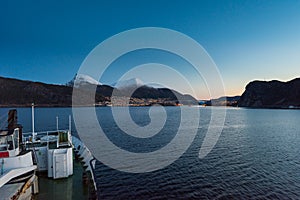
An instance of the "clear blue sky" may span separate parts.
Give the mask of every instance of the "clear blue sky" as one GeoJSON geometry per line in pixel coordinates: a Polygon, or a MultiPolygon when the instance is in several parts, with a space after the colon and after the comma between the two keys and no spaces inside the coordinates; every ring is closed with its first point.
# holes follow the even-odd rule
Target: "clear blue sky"
{"type": "MultiPolygon", "coordinates": [[[[38,1],[0,1],[0,76],[53,83],[63,84],[72,78],[79,68],[83,60],[92,49],[102,41],[115,34],[129,29],[141,27],[163,27],[179,31],[193,38],[205,48],[218,66],[225,83],[227,95],[238,95],[242,93],[246,84],[253,80],[267,80],[278,79],[284,81],[300,77],[300,1],[241,1],[237,0],[233,1],[202,1],[198,0],[192,1],[151,0],[127,1],[110,1],[49,1],[45,4],[38,1]]],[[[199,94],[197,98],[207,98],[199,94]]],[[[107,82],[113,81],[107,78],[107,82]]]]}

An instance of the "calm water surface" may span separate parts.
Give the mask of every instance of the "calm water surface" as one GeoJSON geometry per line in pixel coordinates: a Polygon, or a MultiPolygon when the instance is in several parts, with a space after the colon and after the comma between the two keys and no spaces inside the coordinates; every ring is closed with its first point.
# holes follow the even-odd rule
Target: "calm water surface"
{"type": "MultiPolygon", "coordinates": [[[[292,110],[236,109],[231,108],[227,109],[227,115],[223,131],[214,149],[203,159],[198,159],[198,153],[207,130],[210,119],[211,108],[203,108],[193,107],[190,112],[200,112],[201,120],[198,127],[190,127],[198,130],[196,137],[190,147],[177,161],[165,168],[154,172],[141,174],[134,174],[117,171],[97,162],[96,171],[99,199],[233,199],[300,199],[300,110],[292,110]]],[[[110,140],[121,148],[133,152],[149,152],[159,149],[170,142],[176,133],[180,119],[179,107],[166,107],[167,119],[165,126],[157,135],[146,139],[139,139],[132,137],[121,131],[113,120],[110,108],[96,108],[100,123],[110,140]]],[[[56,129],[56,116],[60,116],[60,128],[68,128],[68,115],[72,113],[70,108],[36,108],[36,130],[56,129]]],[[[149,107],[131,108],[131,116],[138,125],[145,126],[151,121],[148,115],[149,107]]],[[[25,131],[31,131],[31,110],[27,108],[18,108],[19,122],[23,124],[25,131]]],[[[0,109],[0,115],[1,121],[6,120],[7,109],[0,109]]],[[[5,126],[5,122],[0,125],[5,126]]],[[[73,124],[74,135],[75,129],[73,124]]]]}

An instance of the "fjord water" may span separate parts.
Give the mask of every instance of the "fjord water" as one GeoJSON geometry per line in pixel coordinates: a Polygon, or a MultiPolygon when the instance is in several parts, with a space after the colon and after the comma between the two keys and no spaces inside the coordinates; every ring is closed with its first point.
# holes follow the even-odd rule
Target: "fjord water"
{"type": "MultiPolygon", "coordinates": [[[[177,160],[167,167],[157,171],[147,173],[135,174],[123,172],[107,167],[100,162],[96,163],[96,171],[99,199],[216,199],[220,198],[257,199],[267,198],[272,199],[300,199],[300,193],[300,110],[243,109],[239,108],[208,108],[190,107],[191,112],[200,112],[200,122],[197,128],[197,134],[189,149],[177,160]],[[222,133],[215,147],[205,158],[199,160],[199,151],[209,125],[211,109],[219,110],[226,109],[226,119],[222,133]]],[[[140,139],[129,136],[118,128],[112,117],[111,108],[107,107],[100,107],[96,109],[101,126],[110,140],[116,145],[123,149],[133,152],[150,152],[159,149],[170,142],[174,138],[180,122],[180,107],[165,107],[167,118],[164,128],[156,135],[150,138],[140,139]]],[[[36,130],[56,129],[56,116],[60,116],[60,128],[67,128],[68,116],[71,112],[71,108],[36,108],[36,130]]],[[[132,119],[139,125],[144,126],[151,122],[148,113],[150,107],[131,107],[130,111],[132,119]]],[[[30,108],[18,108],[19,122],[23,124],[25,131],[31,131],[30,108]]],[[[1,120],[5,115],[8,109],[0,109],[1,120]]]]}

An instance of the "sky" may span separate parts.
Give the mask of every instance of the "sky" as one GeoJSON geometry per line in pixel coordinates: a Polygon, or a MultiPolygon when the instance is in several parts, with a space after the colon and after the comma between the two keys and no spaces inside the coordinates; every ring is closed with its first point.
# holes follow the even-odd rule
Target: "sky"
{"type": "MultiPolygon", "coordinates": [[[[58,84],[64,84],[74,77],[87,55],[99,44],[114,35],[127,30],[143,27],[160,27],[174,30],[183,33],[198,42],[207,52],[217,66],[224,83],[226,95],[241,95],[249,82],[255,80],[275,80],[287,81],[300,76],[300,1],[281,1],[277,0],[269,1],[210,0],[206,1],[197,0],[183,1],[160,0],[94,1],[0,1],[0,76],[58,84]]],[[[176,59],[164,52],[159,52],[155,58],[155,52],[144,50],[145,55],[138,55],[142,52],[136,52],[136,58],[132,52],[127,59],[120,59],[115,62],[105,77],[101,78],[101,82],[108,84],[112,83],[121,76],[121,66],[133,66],[134,60],[144,60],[136,64],[144,64],[154,62],[172,65],[185,65],[184,61],[176,59]]],[[[194,96],[199,99],[205,99],[209,98],[205,92],[201,92],[205,84],[191,81],[193,86],[200,88],[194,96]]],[[[173,88],[184,93],[189,91],[183,85],[175,84],[177,79],[170,73],[167,77],[175,82],[173,88]]],[[[190,67],[183,67],[181,72],[188,79],[194,79],[190,67]]],[[[149,70],[148,65],[147,74],[143,77],[157,76],[158,72],[149,70]]]]}

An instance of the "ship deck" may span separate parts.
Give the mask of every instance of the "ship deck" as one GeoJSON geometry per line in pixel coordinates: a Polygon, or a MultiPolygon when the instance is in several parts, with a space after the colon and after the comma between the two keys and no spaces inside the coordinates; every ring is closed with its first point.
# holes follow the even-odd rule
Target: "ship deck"
{"type": "Polygon", "coordinates": [[[39,192],[36,196],[35,194],[33,200],[47,199],[52,200],[66,200],[70,199],[74,200],[89,199],[89,189],[88,185],[84,179],[83,176],[84,171],[83,167],[81,163],[75,159],[74,158],[73,175],[67,178],[59,179],[55,179],[55,180],[47,177],[47,174],[42,174],[44,173],[39,174],[39,192]]]}

